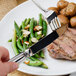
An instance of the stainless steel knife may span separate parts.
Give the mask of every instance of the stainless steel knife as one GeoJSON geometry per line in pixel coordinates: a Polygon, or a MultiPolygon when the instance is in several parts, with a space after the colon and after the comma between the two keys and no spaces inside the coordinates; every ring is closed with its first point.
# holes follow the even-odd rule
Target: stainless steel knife
{"type": "Polygon", "coordinates": [[[55,31],[54,31],[45,37],[43,38],[38,42],[26,50],[24,51],[26,52],[23,52],[9,60],[9,62],[12,61],[10,62],[15,62],[19,63],[24,59],[26,58],[24,57],[29,57],[34,55],[40,51],[42,49],[51,43],[56,39],[63,34],[65,34],[63,33],[67,30],[67,26],[63,26],[59,28],[55,31]]]}

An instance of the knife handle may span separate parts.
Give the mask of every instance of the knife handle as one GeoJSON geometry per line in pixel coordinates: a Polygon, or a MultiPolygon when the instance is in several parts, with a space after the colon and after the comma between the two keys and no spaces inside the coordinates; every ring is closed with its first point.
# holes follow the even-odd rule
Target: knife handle
{"type": "Polygon", "coordinates": [[[15,62],[20,63],[23,59],[24,61],[25,57],[27,57],[32,56],[29,54],[31,54],[29,49],[28,49],[26,50],[24,51],[26,52],[22,52],[19,54],[10,59],[8,62],[15,62]]]}
{"type": "Polygon", "coordinates": [[[38,42],[29,48],[32,50],[33,54],[37,53],[37,52],[45,47],[51,43],[60,36],[58,34],[56,31],[54,31],[48,35],[47,36],[43,38],[38,42]]]}
{"type": "Polygon", "coordinates": [[[20,61],[21,61],[25,58],[23,52],[19,54],[10,59],[8,62],[15,62],[20,63],[20,61]]]}

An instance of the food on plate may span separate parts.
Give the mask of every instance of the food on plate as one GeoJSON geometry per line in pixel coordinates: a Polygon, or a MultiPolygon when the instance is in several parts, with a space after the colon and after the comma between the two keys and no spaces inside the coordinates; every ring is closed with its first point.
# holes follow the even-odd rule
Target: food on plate
{"type": "Polygon", "coordinates": [[[72,29],[68,28],[69,31],[73,33],[73,35],[76,35],[76,29],[72,29]]]}
{"type": "Polygon", "coordinates": [[[52,10],[56,12],[56,14],[58,14],[58,10],[60,10],[56,7],[49,7],[48,10],[52,10]]]}
{"type": "Polygon", "coordinates": [[[14,30],[14,32],[12,40],[12,47],[15,54],[16,55],[20,54],[19,53],[19,52],[16,46],[16,30],[14,30]]]}
{"type": "MultiPolygon", "coordinates": [[[[43,19],[42,14],[39,14],[39,21],[38,21],[33,18],[28,18],[28,19],[26,18],[19,27],[17,23],[14,20],[14,28],[15,26],[14,33],[12,39],[8,40],[8,42],[12,42],[12,47],[15,54],[16,55],[17,55],[21,52],[23,52],[31,46],[37,42],[41,39],[46,36],[47,32],[47,22],[43,19]]],[[[68,30],[60,37],[54,41],[50,45],[49,44],[47,48],[49,52],[49,53],[53,58],[62,59],[72,60],[76,60],[76,29],[68,28],[68,30]]],[[[48,8],[48,10],[52,10],[56,12],[58,16],[58,18],[62,26],[67,26],[67,28],[70,24],[72,27],[76,27],[76,4],[74,3],[70,3],[64,0],[60,0],[57,4],[57,7],[52,7],[48,8]]],[[[30,57],[27,59],[26,59],[24,63],[30,66],[34,66],[41,67],[46,69],[48,68],[46,64],[39,59],[40,58],[45,58],[44,52],[41,49],[40,52],[36,53],[35,55],[30,57]]]]}
{"type": "Polygon", "coordinates": [[[8,42],[12,42],[12,39],[9,39],[8,42]]]}
{"type": "MultiPolygon", "coordinates": [[[[46,36],[47,32],[47,24],[45,20],[43,19],[42,14],[39,14],[39,21],[38,21],[33,18],[28,18],[27,20],[27,17],[24,21],[23,20],[21,25],[19,28],[18,24],[14,21],[14,27],[15,27],[12,39],[8,40],[8,42],[12,42],[12,47],[15,54],[16,55],[17,55],[21,52],[27,51],[25,50],[27,49],[34,44],[39,41],[39,40],[45,36],[46,36]]],[[[46,64],[38,59],[39,58],[45,58],[45,56],[43,50],[40,50],[40,52],[31,57],[30,57],[27,59],[26,60],[24,63],[31,66],[36,66],[41,67],[47,69],[48,68],[46,64]]]]}
{"type": "Polygon", "coordinates": [[[61,14],[67,16],[74,16],[76,13],[76,4],[74,3],[69,3],[67,7],[66,7],[60,11],[61,14]]]}
{"type": "Polygon", "coordinates": [[[57,6],[60,10],[68,6],[69,2],[68,2],[64,0],[60,0],[59,2],[58,0],[57,6]]]}
{"type": "Polygon", "coordinates": [[[63,34],[65,35],[63,35],[57,39],[52,43],[50,45],[49,44],[47,48],[49,52],[50,56],[54,57],[52,58],[63,59],[72,60],[76,60],[76,30],[74,29],[68,28],[68,30],[63,34]]]}
{"type": "Polygon", "coordinates": [[[62,26],[67,25],[68,27],[69,23],[69,20],[66,16],[62,15],[58,15],[58,18],[62,26]]]}
{"type": "Polygon", "coordinates": [[[48,69],[47,65],[43,63],[43,62],[38,59],[34,57],[29,57],[31,58],[27,59],[24,63],[31,66],[39,66],[43,68],[48,69]],[[30,59],[32,60],[29,60],[30,59]]]}
{"type": "Polygon", "coordinates": [[[69,16],[74,16],[76,13],[76,4],[74,3],[69,3],[67,7],[66,8],[66,15],[69,16]]]}
{"type": "Polygon", "coordinates": [[[72,27],[76,27],[76,16],[75,16],[70,19],[70,23],[72,27]]]}
{"type": "Polygon", "coordinates": [[[67,16],[66,11],[67,8],[65,8],[61,10],[60,13],[61,14],[65,16],[67,16]]]}
{"type": "Polygon", "coordinates": [[[67,24],[71,25],[71,27],[75,28],[76,26],[75,22],[76,10],[76,3],[70,2],[68,2],[64,0],[59,0],[57,4],[57,7],[50,7],[47,9],[54,10],[56,12],[61,22],[63,24],[67,23],[67,24]],[[63,15],[67,17],[63,17],[60,15],[63,15]],[[57,13],[57,12],[58,12],[59,13],[57,13]],[[69,20],[70,20],[70,21],[69,22],[69,20]]]}

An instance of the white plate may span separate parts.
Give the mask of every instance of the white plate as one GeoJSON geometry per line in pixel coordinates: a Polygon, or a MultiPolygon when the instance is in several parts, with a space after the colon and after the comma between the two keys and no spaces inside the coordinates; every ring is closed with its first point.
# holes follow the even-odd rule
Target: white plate
{"type": "MultiPolygon", "coordinates": [[[[14,24],[14,19],[18,24],[19,25],[20,25],[23,19],[24,20],[26,18],[35,17],[33,18],[38,19],[38,15],[39,13],[43,13],[40,9],[35,6],[31,1],[28,1],[24,3],[15,8],[6,15],[2,20],[0,24],[0,46],[4,46],[4,47],[8,48],[10,55],[10,57],[13,57],[14,55],[12,48],[10,43],[6,42],[9,41],[7,40],[11,38],[13,34],[14,24]]],[[[46,55],[45,59],[41,60],[49,67],[48,69],[44,69],[37,67],[33,67],[25,65],[26,64],[21,63],[18,70],[26,73],[38,75],[62,75],[74,72],[76,71],[76,64],[75,60],[73,63],[73,61],[69,61],[57,60],[50,57],[46,49],[45,50],[45,57],[46,55]]],[[[43,7],[47,9],[49,6],[56,6],[56,4],[58,0],[44,0],[46,1],[42,0],[38,0],[43,7]]],[[[48,34],[50,31],[50,29],[48,25],[48,34]]],[[[76,0],[72,0],[74,3],[75,1],[76,0]]],[[[70,1],[71,1],[71,0],[68,0],[70,1]]]]}

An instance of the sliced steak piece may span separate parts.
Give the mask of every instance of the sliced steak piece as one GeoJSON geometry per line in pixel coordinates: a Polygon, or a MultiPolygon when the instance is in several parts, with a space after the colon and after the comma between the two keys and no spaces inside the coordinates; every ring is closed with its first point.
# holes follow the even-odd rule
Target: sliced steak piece
{"type": "Polygon", "coordinates": [[[68,29],[72,34],[76,35],[76,29],[74,29],[68,28],[68,29]]]}
{"type": "Polygon", "coordinates": [[[59,37],[60,40],[70,47],[76,52],[76,42],[69,38],[63,35],[64,36],[59,37]]]}
{"type": "Polygon", "coordinates": [[[72,57],[76,54],[75,53],[71,47],[70,47],[64,42],[58,39],[54,41],[54,43],[61,47],[65,52],[66,53],[71,57],[72,57]]]}
{"type": "Polygon", "coordinates": [[[68,31],[66,31],[64,35],[73,40],[76,42],[76,36],[70,32],[68,31]]]}
{"type": "Polygon", "coordinates": [[[63,36],[62,36],[57,39],[52,43],[50,45],[49,44],[47,48],[50,54],[50,56],[54,57],[52,58],[62,59],[75,60],[76,60],[76,30],[74,29],[72,29],[68,28],[68,29],[63,36]]]}
{"type": "Polygon", "coordinates": [[[49,52],[49,53],[51,57],[59,59],[66,59],[71,60],[73,58],[69,57],[70,56],[66,53],[65,52],[65,51],[57,45],[53,43],[52,43],[47,47],[49,52]]]}

